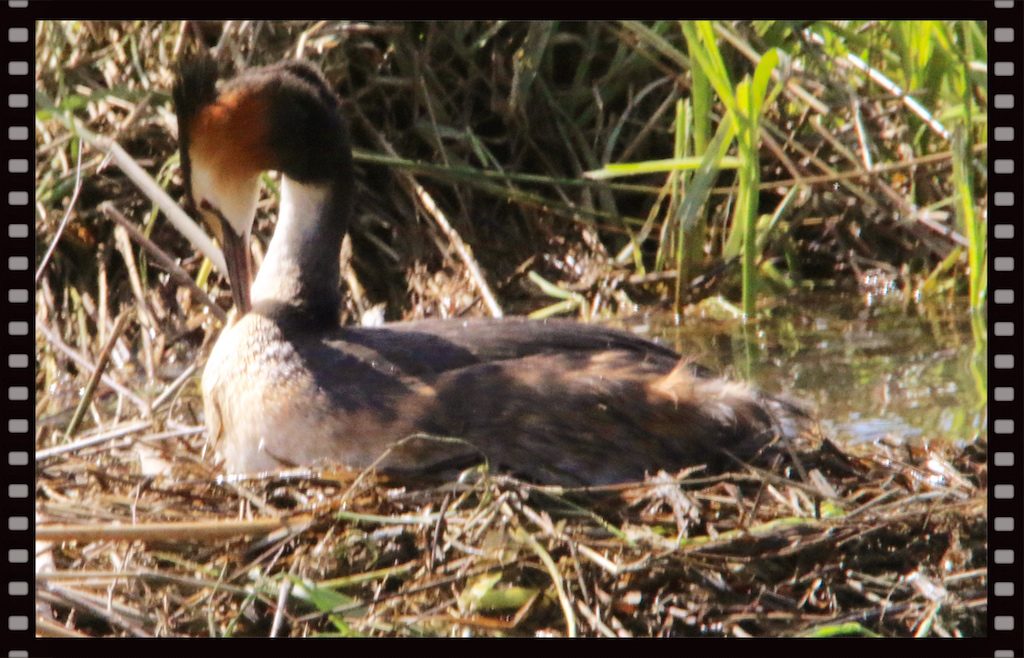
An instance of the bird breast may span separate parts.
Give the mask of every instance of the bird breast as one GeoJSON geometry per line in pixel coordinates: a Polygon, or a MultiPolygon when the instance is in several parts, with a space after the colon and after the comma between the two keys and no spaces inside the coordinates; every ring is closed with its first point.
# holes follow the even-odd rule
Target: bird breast
{"type": "MultiPolygon", "coordinates": [[[[209,441],[213,444],[229,472],[246,473],[274,470],[298,464],[309,464],[326,455],[321,454],[333,446],[359,446],[341,441],[332,434],[345,428],[344,420],[331,413],[334,409],[316,383],[313,373],[275,323],[257,314],[247,314],[222,332],[209,357],[202,379],[202,385],[209,441]]],[[[343,462],[364,462],[365,455],[338,455],[343,462]]]]}

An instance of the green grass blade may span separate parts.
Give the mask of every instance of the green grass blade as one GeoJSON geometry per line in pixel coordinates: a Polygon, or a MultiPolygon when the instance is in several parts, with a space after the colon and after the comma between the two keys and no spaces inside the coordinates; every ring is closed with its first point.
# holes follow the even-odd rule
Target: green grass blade
{"type": "MultiPolygon", "coordinates": [[[[690,157],[671,158],[628,163],[609,163],[601,169],[584,172],[584,177],[593,180],[603,180],[621,177],[655,173],[663,173],[681,171],[692,171],[699,170],[703,165],[704,157],[690,157]]],[[[741,161],[738,157],[724,156],[717,159],[717,169],[736,169],[741,165],[741,161]]]]}

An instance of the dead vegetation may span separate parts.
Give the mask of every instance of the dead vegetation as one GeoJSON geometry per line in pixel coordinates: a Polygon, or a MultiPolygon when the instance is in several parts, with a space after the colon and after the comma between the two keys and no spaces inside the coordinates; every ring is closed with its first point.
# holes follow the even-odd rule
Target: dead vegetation
{"type": "Polygon", "coordinates": [[[539,487],[477,469],[448,485],[423,489],[327,470],[312,470],[247,481],[225,481],[179,446],[174,476],[141,476],[129,449],[85,448],[40,462],[38,537],[51,564],[38,573],[38,600],[50,615],[40,633],[128,636],[486,635],[491,636],[973,636],[984,633],[986,594],[985,455],[980,447],[948,459],[939,450],[896,447],[853,455],[827,442],[821,449],[786,455],[770,472],[746,469],[710,478],[695,472],[650,477],[644,482],[584,491],[539,487]]]}
{"type": "MultiPolygon", "coordinates": [[[[114,140],[176,198],[181,194],[169,101],[170,63],[197,42],[219,49],[230,68],[257,65],[297,54],[314,59],[344,92],[358,150],[360,206],[347,250],[350,322],[376,309],[391,318],[489,313],[488,287],[504,310],[548,308],[588,316],[635,310],[635,300],[662,303],[673,295],[672,226],[664,173],[633,184],[583,180],[581,174],[608,162],[665,157],[681,73],[625,25],[579,24],[551,33],[530,24],[184,23],[41,24],[37,43],[40,107],[37,125],[37,560],[38,634],[55,636],[568,635],[611,636],[980,636],[986,631],[986,518],[985,441],[961,451],[941,446],[863,446],[856,451],[809,439],[765,472],[742,467],[726,475],[658,474],[646,482],[601,491],[557,491],[478,470],[440,488],[403,487],[364,475],[318,470],[247,481],[222,481],[208,463],[196,383],[206,345],[215,335],[229,296],[213,269],[97,147],[73,132],[70,121],[114,140]],[[548,38],[558,52],[536,79],[524,79],[548,38]],[[628,252],[631,237],[643,234],[639,256],[628,252]]],[[[812,63],[796,80],[806,102],[781,101],[766,126],[761,203],[770,216],[797,186],[803,202],[774,221],[763,260],[800,285],[811,278],[850,288],[881,278],[887,289],[924,289],[951,298],[961,283],[963,237],[949,219],[951,149],[889,94],[862,98],[838,83],[851,74],[805,43],[812,63]]],[[[735,287],[735,264],[718,257],[735,189],[727,175],[709,195],[707,267],[682,296],[683,302],[735,287]]],[[[757,44],[764,36],[743,25],[722,25],[727,37],[757,44]]],[[[270,235],[274,179],[258,224],[264,240],[270,235]]]]}

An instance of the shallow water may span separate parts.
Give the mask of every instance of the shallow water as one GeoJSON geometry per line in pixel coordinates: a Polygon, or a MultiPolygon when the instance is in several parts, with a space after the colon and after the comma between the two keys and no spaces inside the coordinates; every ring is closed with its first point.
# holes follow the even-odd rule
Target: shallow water
{"type": "Polygon", "coordinates": [[[715,370],[750,381],[768,392],[785,394],[809,404],[826,435],[840,442],[853,443],[878,440],[971,442],[986,435],[985,350],[976,355],[966,303],[957,299],[955,304],[905,307],[898,299],[866,307],[863,296],[818,293],[788,300],[757,325],[744,327],[739,321],[715,321],[687,316],[677,325],[672,315],[647,316],[643,321],[625,323],[633,330],[650,335],[715,370]]]}

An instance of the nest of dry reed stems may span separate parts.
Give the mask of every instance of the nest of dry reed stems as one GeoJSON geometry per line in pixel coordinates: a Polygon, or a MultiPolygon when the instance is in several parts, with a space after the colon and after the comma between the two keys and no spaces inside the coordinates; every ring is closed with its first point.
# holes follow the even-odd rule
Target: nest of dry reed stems
{"type": "Polygon", "coordinates": [[[782,454],[770,469],[744,468],[710,477],[697,470],[651,476],[644,482],[581,491],[538,486],[479,468],[444,486],[404,487],[372,476],[321,468],[233,482],[222,478],[198,456],[199,444],[179,437],[159,441],[163,457],[176,456],[172,474],[143,476],[132,447],[109,443],[58,454],[40,462],[38,481],[38,633],[61,636],[824,636],[836,635],[967,636],[984,634],[986,607],[986,465],[984,445],[953,455],[937,449],[877,446],[862,454],[845,452],[829,441],[782,454]]]}
{"type": "MultiPolygon", "coordinates": [[[[743,467],[725,475],[657,474],[645,482],[599,491],[560,491],[477,470],[446,486],[414,488],[325,469],[236,482],[222,481],[204,458],[195,378],[217,309],[199,259],[99,153],[85,148],[62,123],[40,117],[37,182],[39,244],[56,246],[37,288],[37,632],[57,636],[567,635],[786,636],[808,635],[977,636],[986,633],[986,445],[982,442],[960,452],[943,446],[875,445],[843,450],[826,441],[797,446],[766,471],[743,467]],[[114,200],[116,208],[137,220],[168,255],[133,248],[139,237],[97,202],[114,200]],[[112,315],[132,304],[141,314],[130,327],[112,315]],[[174,464],[168,476],[147,475],[152,458],[174,464]]],[[[344,85],[363,144],[396,143],[406,169],[424,162],[503,162],[511,172],[544,172],[554,189],[538,207],[528,185],[510,180],[497,189],[449,171],[441,194],[468,217],[507,217],[507,188],[540,209],[523,228],[511,221],[459,224],[497,281],[516,281],[537,261],[544,275],[577,286],[578,273],[557,264],[608,260],[596,249],[577,252],[579,215],[597,218],[606,198],[564,186],[618,134],[614,110],[623,116],[623,160],[665,157],[663,115],[679,96],[676,72],[633,42],[647,30],[623,24],[574,23],[557,47],[583,50],[555,62],[602,61],[621,51],[622,75],[597,75],[610,113],[595,112],[589,76],[541,95],[543,122],[487,109],[510,95],[519,47],[545,25],[284,23],[245,22],[230,24],[41,23],[36,85],[54,102],[53,116],[75,113],[91,130],[115,137],[179,197],[166,95],[170,60],[184,50],[190,32],[207,30],[234,60],[256,65],[304,52],[344,85]],[[426,131],[420,105],[452,114],[443,125],[476,126],[463,140],[426,131]]],[[[841,272],[846,253],[875,259],[880,246],[904,245],[905,228],[859,216],[865,199],[888,205],[878,215],[898,218],[911,171],[922,205],[947,197],[950,150],[927,142],[907,161],[900,98],[866,98],[875,120],[866,127],[888,161],[869,179],[852,148],[842,149],[826,123],[773,116],[775,141],[801,150],[765,167],[766,181],[797,177],[819,190],[796,218],[816,254],[826,252],[827,273],[841,272]],[[806,143],[820,156],[805,170],[806,143]]],[[[366,262],[358,269],[374,297],[409,315],[444,315],[455,298],[458,315],[478,304],[456,257],[432,255],[436,234],[420,227],[416,212],[369,156],[364,156],[362,228],[354,234],[377,249],[355,248],[366,262]]],[[[944,260],[954,246],[949,236],[909,222],[916,235],[903,258],[926,248],[944,260]]],[[[847,88],[844,68],[808,67],[814,89],[847,88]]],[[[648,206],[637,202],[639,188],[623,189],[624,207],[642,223],[648,206]]],[[[709,207],[715,225],[725,220],[729,189],[709,207]]],[[[732,38],[759,38],[743,25],[721,25],[732,38]]],[[[823,117],[845,117],[846,105],[836,102],[823,117]]],[[[852,145],[854,120],[849,118],[840,136],[852,145]]]]}

